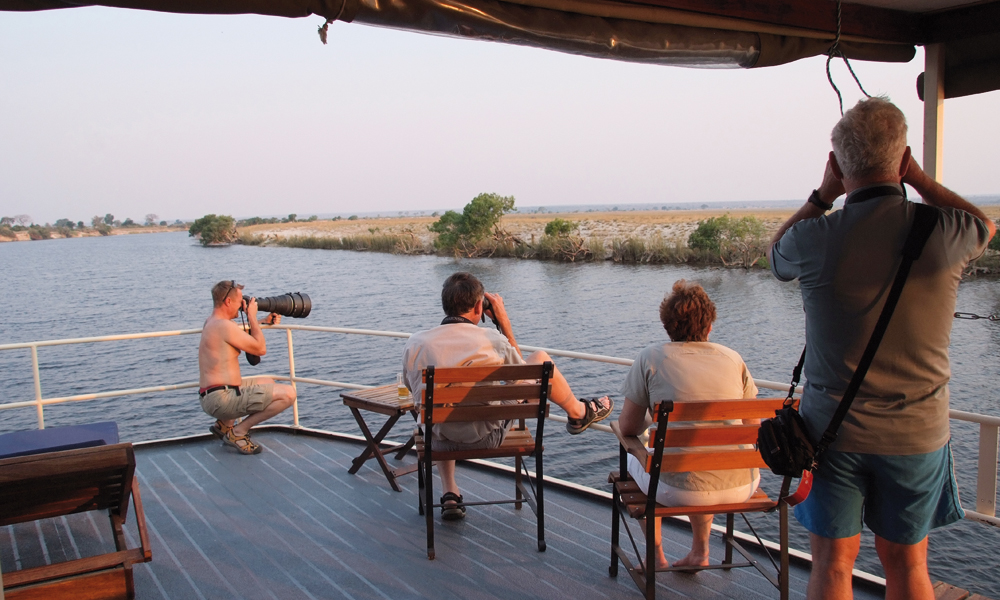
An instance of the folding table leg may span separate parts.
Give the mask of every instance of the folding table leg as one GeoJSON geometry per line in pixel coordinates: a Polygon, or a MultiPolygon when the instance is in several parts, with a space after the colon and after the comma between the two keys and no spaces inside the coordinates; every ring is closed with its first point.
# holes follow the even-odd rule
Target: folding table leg
{"type": "Polygon", "coordinates": [[[348,472],[354,475],[369,458],[374,457],[378,463],[391,486],[396,492],[402,492],[395,481],[395,474],[386,461],[379,446],[380,442],[391,429],[398,419],[399,415],[392,415],[379,431],[377,435],[373,436],[358,409],[354,407],[350,408],[368,444],[368,448],[358,457],[354,460],[348,472]]]}

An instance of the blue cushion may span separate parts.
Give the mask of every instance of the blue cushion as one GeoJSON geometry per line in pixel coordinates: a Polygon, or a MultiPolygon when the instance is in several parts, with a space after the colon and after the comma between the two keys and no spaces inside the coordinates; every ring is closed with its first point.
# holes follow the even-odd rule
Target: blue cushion
{"type": "Polygon", "coordinates": [[[0,435],[0,459],[43,453],[115,444],[119,442],[117,422],[112,421],[73,426],[57,427],[38,430],[20,431],[0,435]]]}

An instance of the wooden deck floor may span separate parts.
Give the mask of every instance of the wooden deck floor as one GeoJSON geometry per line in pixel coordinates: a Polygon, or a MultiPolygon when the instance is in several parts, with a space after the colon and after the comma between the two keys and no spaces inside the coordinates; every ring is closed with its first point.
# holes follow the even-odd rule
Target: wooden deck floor
{"type": "MultiPolygon", "coordinates": [[[[346,473],[351,460],[362,448],[353,442],[264,430],[254,437],[266,448],[260,456],[242,457],[214,440],[201,439],[137,448],[138,472],[153,550],[153,562],[135,567],[137,599],[232,598],[290,600],[301,598],[398,599],[635,599],[641,597],[623,570],[616,579],[609,577],[610,507],[599,499],[589,499],[551,487],[546,487],[546,553],[535,551],[534,517],[528,507],[516,512],[511,505],[471,507],[465,521],[444,523],[437,519],[436,534],[437,560],[426,560],[423,520],[416,511],[416,475],[401,478],[402,493],[394,493],[371,461],[356,476],[346,473]]],[[[4,571],[84,556],[111,545],[108,525],[101,514],[90,513],[0,529],[0,562],[4,571]]],[[[777,591],[752,569],[687,574],[667,573],[658,576],[661,597],[720,599],[777,598],[777,591]]],[[[459,477],[466,500],[488,499],[510,493],[514,484],[505,474],[459,466],[459,477]]],[[[678,528],[665,527],[665,548],[670,559],[684,555],[691,533],[678,528]]],[[[802,598],[808,572],[798,567],[792,574],[793,598],[802,598]]],[[[877,590],[858,589],[855,598],[878,598],[877,590]]]]}

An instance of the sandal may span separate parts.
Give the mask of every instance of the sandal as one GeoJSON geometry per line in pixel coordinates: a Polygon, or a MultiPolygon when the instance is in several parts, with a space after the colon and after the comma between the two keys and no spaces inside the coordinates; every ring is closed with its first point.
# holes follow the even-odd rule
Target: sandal
{"type": "Polygon", "coordinates": [[[223,443],[228,446],[235,448],[240,453],[246,455],[251,455],[258,454],[262,451],[262,447],[252,441],[249,435],[239,436],[235,435],[231,428],[223,439],[223,443]]]}
{"type": "Polygon", "coordinates": [[[228,434],[232,430],[233,426],[228,426],[224,424],[221,420],[217,420],[215,423],[210,426],[210,433],[219,439],[224,439],[228,434]]]}
{"type": "Polygon", "coordinates": [[[441,506],[441,515],[442,519],[451,521],[464,519],[466,515],[466,508],[462,504],[464,500],[463,496],[451,492],[447,492],[440,498],[441,506]]]}
{"type": "Polygon", "coordinates": [[[586,413],[584,417],[580,419],[568,419],[566,426],[567,431],[571,434],[575,435],[583,432],[592,424],[606,419],[612,413],[614,406],[614,401],[610,397],[606,396],[600,399],[588,400],[581,400],[586,409],[586,413]],[[606,397],[609,401],[608,406],[604,406],[598,401],[606,397]]]}

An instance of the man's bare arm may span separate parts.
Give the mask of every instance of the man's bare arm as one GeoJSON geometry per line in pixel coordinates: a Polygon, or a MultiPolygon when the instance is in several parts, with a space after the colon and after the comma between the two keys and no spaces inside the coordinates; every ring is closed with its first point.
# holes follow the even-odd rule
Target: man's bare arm
{"type": "Polygon", "coordinates": [[[511,323],[505,309],[502,298],[497,294],[486,292],[485,296],[489,299],[493,316],[496,320],[501,333],[507,338],[509,342],[515,349],[519,355],[523,356],[514,336],[511,323]]]}
{"type": "MultiPolygon", "coordinates": [[[[780,227],[772,238],[769,246],[768,257],[772,257],[773,246],[778,242],[788,229],[798,222],[803,220],[817,218],[826,213],[823,209],[808,201],[780,227]]],[[[844,193],[844,187],[842,181],[836,176],[828,158],[821,186],[817,188],[821,201],[827,204],[832,204],[838,197],[844,193]]]]}
{"type": "Polygon", "coordinates": [[[639,435],[653,423],[648,409],[642,407],[626,398],[623,404],[622,410],[619,416],[619,425],[621,432],[625,435],[639,435]]]}
{"type": "Polygon", "coordinates": [[[242,351],[259,356],[266,355],[266,344],[263,333],[257,319],[257,306],[256,299],[252,298],[246,307],[246,311],[249,328],[249,333],[243,331],[241,327],[231,322],[233,327],[228,327],[226,341],[232,346],[242,351]]]}
{"type": "Polygon", "coordinates": [[[918,192],[925,203],[934,206],[955,208],[969,213],[983,221],[986,225],[992,238],[997,230],[995,224],[977,207],[928,176],[911,156],[907,171],[903,176],[902,182],[910,185],[918,192]]]}

